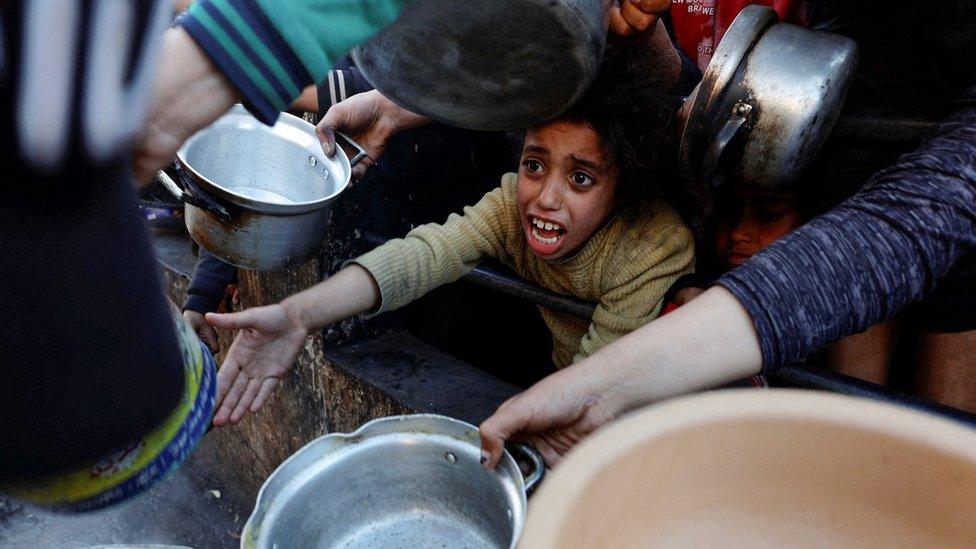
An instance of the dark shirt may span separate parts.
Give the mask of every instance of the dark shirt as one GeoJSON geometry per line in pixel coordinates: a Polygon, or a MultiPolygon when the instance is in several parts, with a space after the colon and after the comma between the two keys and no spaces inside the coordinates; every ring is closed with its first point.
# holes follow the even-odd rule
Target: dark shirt
{"type": "Polygon", "coordinates": [[[0,212],[0,403],[0,478],[47,473],[99,457],[153,429],[177,406],[184,385],[183,365],[144,223],[139,217],[129,170],[129,147],[145,113],[138,107],[151,91],[153,39],[165,30],[171,10],[170,2],[123,2],[118,18],[97,17],[101,11],[81,2],[59,3],[28,1],[0,3],[0,169],[4,178],[0,212]],[[114,25],[120,20],[132,23],[123,30],[114,25]],[[60,40],[51,40],[51,31],[61,33],[60,40]]]}

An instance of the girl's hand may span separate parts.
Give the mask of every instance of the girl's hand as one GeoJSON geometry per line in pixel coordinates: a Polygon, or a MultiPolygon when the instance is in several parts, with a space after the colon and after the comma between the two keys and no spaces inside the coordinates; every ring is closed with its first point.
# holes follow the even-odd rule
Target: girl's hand
{"type": "Polygon", "coordinates": [[[239,313],[227,314],[208,313],[206,319],[211,325],[221,329],[240,330],[218,372],[217,409],[213,422],[217,426],[239,423],[247,411],[255,413],[262,407],[279,381],[293,364],[309,332],[306,326],[299,317],[280,304],[254,308],[239,313]]]}
{"type": "Polygon", "coordinates": [[[611,9],[609,27],[610,33],[624,37],[632,37],[648,35],[654,32],[659,17],[669,10],[671,5],[671,0],[619,0],[611,9]]]}

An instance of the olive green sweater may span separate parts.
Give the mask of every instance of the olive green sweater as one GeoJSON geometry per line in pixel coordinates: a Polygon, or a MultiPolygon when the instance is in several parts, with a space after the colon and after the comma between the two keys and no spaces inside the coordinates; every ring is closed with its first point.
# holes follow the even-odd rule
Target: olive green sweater
{"type": "Polygon", "coordinates": [[[579,251],[570,257],[547,261],[537,256],[528,248],[516,201],[517,174],[505,174],[500,187],[488,193],[475,205],[464,208],[463,215],[452,214],[444,224],[428,224],[415,228],[405,238],[392,240],[353,261],[369,271],[379,287],[382,302],[376,314],[401,307],[439,286],[460,279],[485,257],[494,257],[528,280],[555,292],[598,303],[591,321],[539,306],[541,313],[552,334],[554,364],[561,368],[590,355],[605,345],[654,319],[660,311],[664,294],[677,278],[693,270],[694,248],[692,235],[677,213],[663,201],[651,201],[623,208],[589,239],[579,251]]]}

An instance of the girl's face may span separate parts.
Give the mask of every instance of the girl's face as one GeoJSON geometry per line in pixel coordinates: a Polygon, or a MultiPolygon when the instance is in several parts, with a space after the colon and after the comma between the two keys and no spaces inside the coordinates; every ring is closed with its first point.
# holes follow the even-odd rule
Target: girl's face
{"type": "Polygon", "coordinates": [[[618,176],[618,170],[602,150],[599,135],[584,122],[557,119],[534,127],[526,133],[519,170],[517,195],[520,217],[529,247],[540,259],[551,260],[570,255],[579,250],[607,218],[613,209],[618,176]]]}
{"type": "Polygon", "coordinates": [[[774,241],[802,225],[806,221],[797,206],[795,196],[789,193],[768,191],[743,186],[737,188],[734,195],[720,202],[716,240],[717,253],[724,269],[731,269],[740,265],[774,241]]]}

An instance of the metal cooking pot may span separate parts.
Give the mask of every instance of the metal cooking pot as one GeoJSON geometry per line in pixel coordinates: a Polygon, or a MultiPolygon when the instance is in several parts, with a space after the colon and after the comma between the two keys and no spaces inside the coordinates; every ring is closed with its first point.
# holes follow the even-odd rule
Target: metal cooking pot
{"type": "Polygon", "coordinates": [[[820,392],[781,389],[766,391],[730,390],[697,395],[647,407],[597,432],[572,451],[531,501],[521,548],[782,547],[976,547],[976,430],[948,419],[878,401],[820,392]]]}
{"type": "Polygon", "coordinates": [[[269,270],[304,262],[318,249],[330,221],[331,204],[350,182],[351,168],[365,153],[358,145],[342,135],[359,152],[350,160],[339,146],[331,159],[325,155],[312,125],[297,117],[283,113],[272,128],[252,117],[243,106],[237,105],[212,124],[189,138],[176,154],[180,186],[161,171],[157,176],[170,191],[185,203],[185,221],[191,236],[205,249],[232,264],[246,269],[269,270]]]}
{"type": "Polygon", "coordinates": [[[268,478],[259,493],[255,507],[242,532],[241,547],[266,549],[292,547],[344,548],[407,547],[514,548],[523,527],[528,492],[540,481],[545,471],[542,457],[526,446],[517,448],[534,466],[525,480],[513,456],[506,452],[497,468],[490,471],[480,466],[480,442],[477,427],[461,421],[439,415],[407,415],[372,420],[351,434],[331,434],[316,439],[288,458],[268,478]]]}
{"type": "Polygon", "coordinates": [[[773,189],[791,183],[810,162],[828,136],[840,112],[857,63],[857,44],[849,38],[778,22],[776,11],[760,6],[748,6],[740,13],[728,30],[712,58],[696,91],[688,100],[693,102],[683,134],[680,149],[681,163],[688,177],[700,183],[717,185],[727,180],[773,189]]]}
{"type": "Polygon", "coordinates": [[[575,103],[595,77],[603,54],[611,0],[493,0],[489,2],[472,2],[468,0],[427,0],[409,4],[395,22],[352,52],[356,65],[373,85],[393,101],[410,110],[452,125],[471,129],[498,130],[525,127],[554,117],[575,103]]]}

